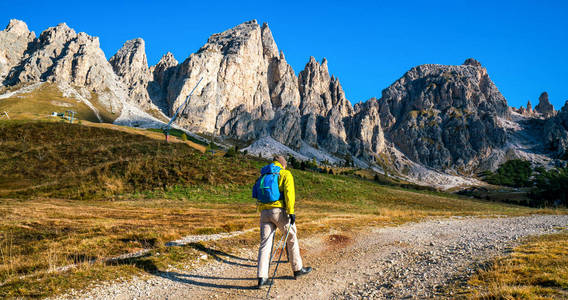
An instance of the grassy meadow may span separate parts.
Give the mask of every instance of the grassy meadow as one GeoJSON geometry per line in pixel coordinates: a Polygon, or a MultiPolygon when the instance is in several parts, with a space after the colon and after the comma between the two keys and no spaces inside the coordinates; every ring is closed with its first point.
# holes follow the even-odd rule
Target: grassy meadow
{"type": "MultiPolygon", "coordinates": [[[[27,93],[18,94],[11,97],[0,100],[0,112],[8,111],[11,119],[23,119],[27,120],[31,119],[44,120],[53,112],[57,112],[62,113],[68,110],[72,110],[76,112],[76,117],[79,119],[94,122],[100,122],[93,110],[83,102],[73,98],[65,97],[55,83],[44,83],[36,89],[27,93]]],[[[97,109],[101,118],[106,122],[112,122],[119,116],[109,112],[99,103],[97,95],[93,93],[90,100],[91,104],[97,109]]]]}
{"type": "MultiPolygon", "coordinates": [[[[41,297],[58,294],[73,288],[81,288],[97,282],[163,270],[171,266],[189,267],[203,252],[220,251],[231,253],[234,249],[258,246],[258,231],[251,231],[232,239],[188,245],[183,247],[165,247],[166,242],[191,234],[207,234],[257,228],[258,216],[251,196],[251,188],[264,161],[240,155],[228,158],[196,150],[188,143],[166,143],[153,137],[105,127],[46,122],[2,121],[0,125],[0,297],[41,297]],[[141,258],[107,262],[101,259],[138,251],[149,248],[149,254],[141,258]],[[76,265],[67,271],[57,271],[61,266],[76,265]]],[[[297,188],[297,218],[302,236],[338,231],[356,231],[367,226],[386,226],[424,219],[460,215],[490,216],[495,215],[523,215],[537,213],[558,213],[553,210],[544,210],[477,200],[438,192],[419,191],[381,185],[374,181],[351,175],[338,175],[292,170],[297,188]]]]}
{"type": "Polygon", "coordinates": [[[568,230],[560,233],[531,238],[526,241],[521,245],[515,248],[510,255],[495,260],[489,268],[480,271],[467,282],[471,287],[467,298],[476,299],[568,299],[568,230]]]}

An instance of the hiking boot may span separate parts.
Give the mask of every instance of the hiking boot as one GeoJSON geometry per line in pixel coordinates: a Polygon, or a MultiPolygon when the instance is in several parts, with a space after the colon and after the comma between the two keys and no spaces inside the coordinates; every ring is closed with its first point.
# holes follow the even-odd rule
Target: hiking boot
{"type": "Polygon", "coordinates": [[[262,277],[258,278],[258,283],[257,288],[259,289],[263,286],[268,285],[269,281],[267,278],[263,278],[262,277]]]}
{"type": "Polygon", "coordinates": [[[309,273],[313,270],[312,269],[311,267],[304,267],[300,270],[296,271],[294,271],[294,278],[297,279],[297,277],[308,274],[309,273]]]}

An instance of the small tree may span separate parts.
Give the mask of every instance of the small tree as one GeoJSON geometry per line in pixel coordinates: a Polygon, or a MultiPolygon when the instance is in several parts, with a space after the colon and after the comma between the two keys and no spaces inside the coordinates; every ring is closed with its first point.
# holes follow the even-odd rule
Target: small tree
{"type": "Polygon", "coordinates": [[[188,139],[186,134],[184,133],[182,133],[181,136],[181,140],[183,141],[187,141],[188,139]]]}
{"type": "Polygon", "coordinates": [[[223,156],[228,157],[233,157],[237,155],[238,154],[237,149],[238,149],[236,146],[231,148],[225,153],[225,155],[223,156]]]}
{"type": "Polygon", "coordinates": [[[486,182],[497,185],[501,185],[515,187],[526,187],[531,186],[531,178],[533,171],[532,167],[530,162],[518,159],[510,160],[500,165],[495,173],[487,172],[482,173],[486,182]]]}
{"type": "Polygon", "coordinates": [[[300,169],[300,164],[296,158],[293,155],[289,154],[287,158],[288,165],[292,167],[294,169],[300,169]]]}
{"type": "Polygon", "coordinates": [[[568,206],[568,167],[558,168],[547,171],[543,168],[539,168],[537,175],[535,175],[534,183],[534,187],[531,193],[533,199],[532,203],[534,206],[538,206],[561,205],[568,206]]]}

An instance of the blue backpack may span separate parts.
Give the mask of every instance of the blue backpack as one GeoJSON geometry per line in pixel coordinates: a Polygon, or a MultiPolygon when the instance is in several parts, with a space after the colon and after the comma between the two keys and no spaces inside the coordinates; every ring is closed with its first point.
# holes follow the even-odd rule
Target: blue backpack
{"type": "Polygon", "coordinates": [[[261,170],[261,176],[257,180],[253,188],[252,193],[252,197],[256,199],[262,203],[272,203],[280,199],[280,193],[278,184],[279,174],[281,168],[272,163],[263,167],[261,170]]]}

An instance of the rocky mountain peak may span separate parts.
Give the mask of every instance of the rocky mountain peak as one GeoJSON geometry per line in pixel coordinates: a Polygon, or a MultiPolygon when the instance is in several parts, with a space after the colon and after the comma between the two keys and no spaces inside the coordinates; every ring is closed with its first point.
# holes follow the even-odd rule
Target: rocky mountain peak
{"type": "Polygon", "coordinates": [[[302,138],[309,144],[314,145],[320,145],[327,149],[333,153],[346,153],[348,148],[347,141],[347,134],[343,118],[353,115],[353,109],[350,102],[346,98],[340,83],[335,77],[330,77],[326,58],[323,59],[320,65],[313,56],[310,58],[303,71],[299,72],[298,81],[301,100],[300,107],[300,111],[302,115],[302,138]]]}
{"type": "Polygon", "coordinates": [[[527,112],[532,114],[533,110],[532,105],[529,99],[527,102],[527,109],[526,107],[527,112]]]}
{"type": "Polygon", "coordinates": [[[28,28],[26,23],[20,20],[15,19],[11,19],[8,24],[4,31],[5,32],[11,33],[19,35],[33,35],[33,38],[35,38],[35,34],[34,32],[30,32],[28,28]]]}
{"type": "Polygon", "coordinates": [[[162,56],[160,60],[157,64],[156,66],[160,65],[158,66],[170,67],[178,65],[179,63],[171,52],[168,52],[162,56]]]}
{"type": "Polygon", "coordinates": [[[41,33],[39,38],[42,44],[59,43],[63,43],[69,40],[78,37],[75,31],[69,27],[68,27],[66,23],[61,23],[54,27],[50,27],[41,33]]]}
{"type": "Polygon", "coordinates": [[[412,160],[437,169],[452,168],[456,167],[464,170],[482,163],[481,159],[492,149],[504,146],[506,141],[506,133],[498,118],[509,118],[509,110],[507,102],[487,74],[485,68],[472,68],[470,64],[456,66],[438,65],[423,65],[413,68],[388,88],[384,90],[380,102],[380,118],[385,135],[389,139],[406,155],[412,160]]]}
{"type": "Polygon", "coordinates": [[[0,87],[3,83],[3,81],[12,68],[21,62],[24,56],[25,52],[35,39],[35,33],[29,31],[27,26],[23,21],[12,19],[4,30],[0,32],[0,87]]]}
{"type": "MultiPolygon", "coordinates": [[[[190,128],[195,128],[201,131],[218,134],[222,131],[232,136],[240,136],[245,140],[249,138],[244,136],[242,126],[247,128],[247,134],[255,125],[255,121],[260,126],[261,121],[257,122],[253,119],[271,119],[274,113],[270,103],[269,76],[269,66],[273,59],[278,59],[278,52],[267,25],[263,29],[253,20],[238,25],[223,32],[211,35],[207,42],[198,52],[193,54],[180,65],[174,73],[168,86],[167,102],[172,104],[171,110],[175,110],[185,99],[195,84],[203,77],[203,81],[197,89],[192,99],[193,106],[183,113],[180,123],[190,128]],[[245,121],[238,119],[246,116],[235,117],[243,111],[250,113],[245,121]]],[[[259,129],[259,135],[267,132],[259,129]]],[[[258,133],[250,133],[252,137],[258,133]]]]}
{"type": "Polygon", "coordinates": [[[265,57],[270,58],[275,57],[279,57],[279,52],[271,31],[267,23],[263,23],[261,30],[262,39],[263,51],[265,57]]]}
{"type": "Polygon", "coordinates": [[[129,100],[126,93],[124,84],[120,81],[100,48],[98,37],[89,36],[85,33],[77,33],[63,22],[55,27],[51,27],[42,32],[39,38],[30,43],[23,58],[16,66],[12,67],[9,74],[4,81],[9,84],[15,84],[21,82],[29,83],[42,81],[55,82],[67,88],[74,86],[81,86],[81,96],[90,100],[92,91],[98,94],[98,101],[110,111],[114,113],[120,113],[124,102],[129,100]]]}
{"type": "Polygon", "coordinates": [[[326,60],[322,60],[321,64],[312,56],[311,56],[303,71],[300,72],[298,76],[300,93],[302,100],[300,110],[305,113],[315,113],[321,115],[326,115],[331,108],[334,102],[339,100],[332,101],[331,97],[330,88],[331,79],[328,70],[326,60]]]}
{"type": "Polygon", "coordinates": [[[118,50],[116,54],[111,57],[109,61],[114,71],[128,88],[128,95],[131,100],[142,106],[148,106],[151,102],[147,89],[148,83],[151,78],[145,51],[145,44],[144,40],[140,38],[136,38],[125,42],[122,47],[118,50]]]}
{"type": "Polygon", "coordinates": [[[535,108],[535,111],[541,114],[546,118],[555,115],[555,111],[553,106],[549,101],[547,92],[543,92],[539,97],[539,102],[535,108]]]}
{"type": "Polygon", "coordinates": [[[166,52],[162,57],[158,63],[150,68],[149,70],[152,80],[148,82],[148,87],[147,89],[152,102],[160,108],[165,114],[169,114],[169,111],[172,104],[168,102],[168,87],[171,79],[179,63],[171,52],[166,52]]]}
{"type": "Polygon", "coordinates": [[[464,61],[463,65],[466,65],[478,67],[482,67],[481,63],[475,59],[473,58],[469,58],[464,61]]]}
{"type": "Polygon", "coordinates": [[[240,24],[223,32],[211,35],[206,43],[198,52],[198,53],[210,51],[220,51],[223,55],[238,54],[241,49],[246,48],[249,41],[254,40],[257,34],[259,38],[261,34],[261,29],[255,20],[251,20],[240,24]]]}

